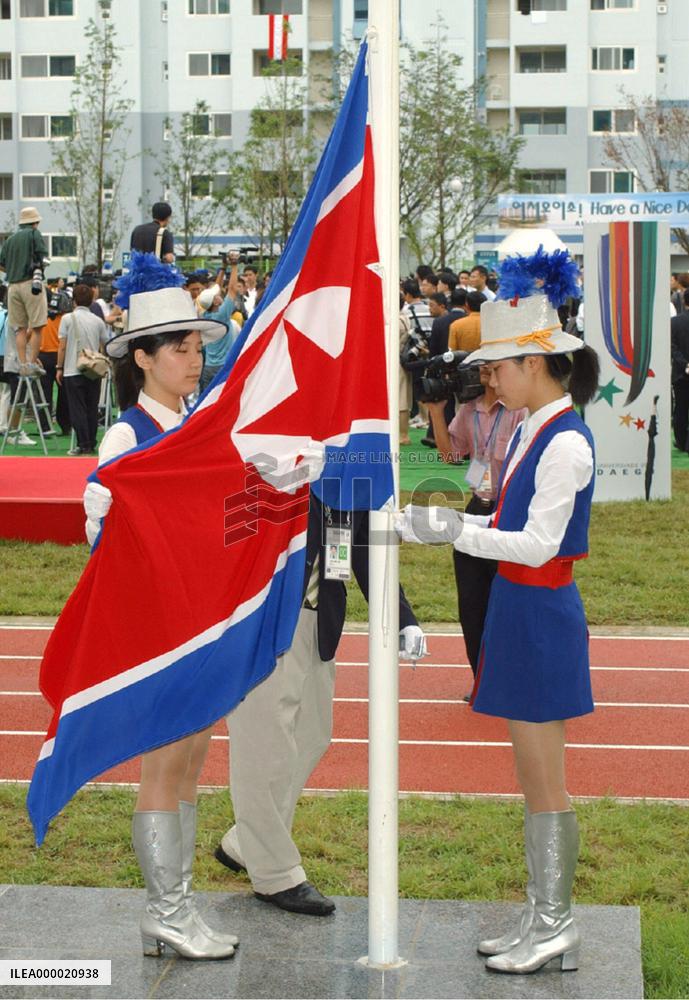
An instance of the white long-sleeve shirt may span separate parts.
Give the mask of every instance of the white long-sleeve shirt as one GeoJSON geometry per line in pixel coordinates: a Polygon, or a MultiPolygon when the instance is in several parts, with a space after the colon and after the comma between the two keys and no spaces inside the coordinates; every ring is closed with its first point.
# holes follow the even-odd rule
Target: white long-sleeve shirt
{"type": "MultiPolygon", "coordinates": [[[[111,502],[111,493],[105,487],[95,483],[88,483],[84,493],[84,506],[87,517],[85,528],[88,543],[93,545],[101,527],[101,519],[106,516],[111,502]]],[[[118,421],[109,428],[102,440],[99,449],[99,466],[134,448],[138,444],[133,427],[126,422],[118,421]]],[[[170,430],[181,423],[186,413],[183,401],[180,399],[180,409],[177,413],[140,391],[137,402],[165,431],[170,430]]]]}
{"type": "MultiPolygon", "coordinates": [[[[593,474],[594,462],[591,448],[581,433],[569,430],[557,434],[545,448],[536,468],[534,495],[529,506],[526,525],[522,531],[505,531],[498,528],[489,528],[490,516],[464,515],[464,528],[454,543],[456,549],[469,555],[490,559],[508,561],[538,568],[557,555],[573,511],[577,493],[588,485],[593,474]]],[[[566,395],[531,414],[522,424],[521,437],[505,473],[505,483],[527,450],[538,430],[549,420],[572,405],[571,397],[566,395]]]]}

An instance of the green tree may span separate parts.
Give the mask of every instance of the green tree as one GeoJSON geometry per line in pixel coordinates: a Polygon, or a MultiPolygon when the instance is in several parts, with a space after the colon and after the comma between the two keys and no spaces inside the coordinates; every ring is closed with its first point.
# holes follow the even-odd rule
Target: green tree
{"type": "Polygon", "coordinates": [[[524,140],[505,129],[494,130],[477,117],[477,100],[482,83],[463,88],[460,83],[461,57],[449,50],[444,24],[436,24],[436,40],[421,47],[405,46],[401,70],[400,93],[400,227],[417,259],[436,266],[453,265],[496,196],[510,187],[519,152],[524,140]]]}
{"type": "Polygon", "coordinates": [[[117,44],[115,27],[109,17],[104,16],[99,24],[91,18],[84,29],[89,45],[84,59],[76,68],[70,102],[70,113],[60,122],[61,142],[54,131],[51,142],[52,156],[52,196],[64,198],[64,215],[77,232],[82,263],[102,264],[105,250],[118,246],[131,220],[124,214],[121,197],[124,173],[128,162],[133,158],[127,151],[127,141],[131,131],[125,123],[133,102],[122,97],[122,82],[120,78],[121,51],[117,44]]]}
{"type": "MultiPolygon", "coordinates": [[[[613,112],[603,143],[603,150],[609,165],[615,169],[631,173],[635,177],[636,187],[644,191],[685,191],[689,189],[689,110],[685,105],[665,103],[650,96],[638,97],[621,88],[619,108],[613,112]]],[[[673,232],[685,253],[689,253],[689,229],[673,228],[673,232]]]]}
{"type": "Polygon", "coordinates": [[[292,57],[280,62],[271,63],[263,72],[266,83],[266,93],[257,103],[251,114],[250,126],[237,174],[238,192],[240,196],[238,210],[240,223],[256,235],[263,249],[272,254],[274,247],[283,249],[302,203],[316,163],[317,145],[309,114],[309,82],[303,73],[301,61],[292,57]]]}
{"type": "Polygon", "coordinates": [[[183,113],[177,120],[165,119],[167,138],[158,168],[155,173],[172,206],[175,222],[175,237],[182,243],[185,255],[190,256],[201,247],[217,226],[221,205],[230,213],[234,203],[233,162],[229,152],[218,147],[217,139],[213,131],[213,118],[205,101],[197,101],[192,111],[183,113]]]}

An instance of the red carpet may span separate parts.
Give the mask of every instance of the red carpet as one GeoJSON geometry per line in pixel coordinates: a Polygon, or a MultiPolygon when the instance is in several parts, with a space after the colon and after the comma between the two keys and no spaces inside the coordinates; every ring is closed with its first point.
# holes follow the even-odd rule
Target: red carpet
{"type": "Polygon", "coordinates": [[[85,542],[82,498],[87,476],[96,468],[96,456],[80,458],[0,457],[0,537],[34,542],[53,541],[64,545],[85,542]]]}

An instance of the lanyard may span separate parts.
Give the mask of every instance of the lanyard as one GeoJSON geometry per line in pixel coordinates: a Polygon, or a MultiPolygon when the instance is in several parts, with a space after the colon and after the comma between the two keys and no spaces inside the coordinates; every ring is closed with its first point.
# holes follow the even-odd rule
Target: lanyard
{"type": "MultiPolygon", "coordinates": [[[[483,449],[482,456],[489,455],[490,449],[504,411],[504,406],[500,405],[499,410],[494,421],[490,432],[483,449]]],[[[479,458],[478,436],[479,428],[479,417],[478,410],[474,410],[474,457],[479,458]]]]}

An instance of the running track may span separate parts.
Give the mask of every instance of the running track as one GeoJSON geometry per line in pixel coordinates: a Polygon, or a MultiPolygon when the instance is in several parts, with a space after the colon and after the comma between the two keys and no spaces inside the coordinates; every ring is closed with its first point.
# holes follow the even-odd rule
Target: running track
{"type": "MultiPolygon", "coordinates": [[[[689,637],[591,638],[592,677],[597,708],[594,714],[567,724],[569,792],[578,796],[689,800],[689,637]]],[[[400,669],[400,787],[403,792],[508,795],[517,793],[505,723],[472,712],[461,699],[469,688],[471,677],[461,636],[430,634],[430,657],[414,670],[406,666],[400,669]]],[[[0,781],[28,781],[51,713],[36,688],[40,659],[50,627],[27,627],[0,625],[0,781]]],[[[309,780],[309,788],[324,790],[367,787],[367,635],[346,633],[339,646],[333,744],[309,780]]],[[[216,727],[201,784],[220,787],[226,785],[228,744],[224,722],[216,727]]],[[[106,773],[98,781],[118,784],[138,781],[138,763],[134,760],[106,773]]]]}

